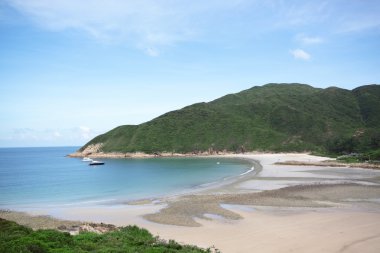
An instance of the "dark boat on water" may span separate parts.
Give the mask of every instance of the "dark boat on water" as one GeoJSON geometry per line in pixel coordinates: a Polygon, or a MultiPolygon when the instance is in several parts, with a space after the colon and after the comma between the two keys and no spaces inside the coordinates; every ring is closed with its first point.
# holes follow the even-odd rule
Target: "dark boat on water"
{"type": "Polygon", "coordinates": [[[95,161],[95,160],[89,163],[90,166],[99,165],[103,165],[106,163],[99,161],[95,161]]]}

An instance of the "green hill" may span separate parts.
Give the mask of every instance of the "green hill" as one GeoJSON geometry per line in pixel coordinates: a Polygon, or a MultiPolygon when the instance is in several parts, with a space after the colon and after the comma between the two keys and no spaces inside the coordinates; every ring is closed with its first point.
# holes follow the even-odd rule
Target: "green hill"
{"type": "Polygon", "coordinates": [[[174,111],[162,115],[148,122],[138,125],[130,125],[120,126],[104,134],[98,136],[81,148],[83,151],[88,145],[102,143],[102,152],[135,152],[139,151],[148,153],[161,152],[176,152],[183,153],[213,150],[241,151],[263,150],[270,151],[326,151],[338,153],[380,148],[380,139],[377,144],[380,126],[380,85],[371,85],[359,87],[351,91],[335,87],[321,89],[302,84],[268,84],[263,86],[253,87],[235,94],[230,94],[208,103],[199,103],[174,111]],[[349,141],[353,142],[350,148],[345,146],[349,141]]]}

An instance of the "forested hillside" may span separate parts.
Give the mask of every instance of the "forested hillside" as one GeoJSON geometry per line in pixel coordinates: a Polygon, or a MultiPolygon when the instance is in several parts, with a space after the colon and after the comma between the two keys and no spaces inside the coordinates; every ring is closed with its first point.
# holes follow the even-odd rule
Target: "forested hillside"
{"type": "Polygon", "coordinates": [[[102,152],[177,152],[182,153],[206,151],[220,151],[224,150],[237,152],[257,150],[266,151],[314,151],[336,153],[363,152],[380,149],[380,85],[361,86],[351,91],[335,87],[321,89],[302,84],[268,84],[263,86],[253,87],[235,94],[230,94],[208,103],[197,103],[175,111],[169,112],[143,124],[119,126],[112,130],[95,138],[85,145],[81,150],[91,144],[102,143],[102,152]]]}

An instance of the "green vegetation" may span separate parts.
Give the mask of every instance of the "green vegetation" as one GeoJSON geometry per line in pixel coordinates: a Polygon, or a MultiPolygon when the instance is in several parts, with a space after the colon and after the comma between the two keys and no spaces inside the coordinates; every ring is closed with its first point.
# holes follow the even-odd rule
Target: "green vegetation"
{"type": "Polygon", "coordinates": [[[120,252],[149,252],[154,253],[165,252],[211,252],[211,249],[205,250],[193,246],[184,246],[179,244],[174,241],[165,242],[157,237],[153,237],[147,230],[132,226],[124,227],[117,231],[100,234],[86,232],[75,236],[54,230],[41,230],[33,231],[32,229],[19,225],[14,222],[0,219],[0,252],[15,253],[42,253],[46,252],[63,253],[73,252],[77,253],[86,252],[103,252],[101,253],[111,252],[115,253],[120,252]]]}
{"type": "Polygon", "coordinates": [[[378,150],[373,150],[361,153],[352,153],[348,155],[343,155],[338,157],[337,160],[340,161],[348,163],[353,163],[370,161],[371,163],[380,164],[380,149],[376,149],[378,150]]]}
{"type": "Polygon", "coordinates": [[[340,154],[355,152],[367,152],[380,148],[379,140],[380,126],[380,85],[374,85],[362,86],[351,91],[334,87],[321,89],[302,84],[268,84],[225,96],[208,103],[198,103],[160,116],[148,122],[134,126],[129,125],[121,126],[95,138],[85,145],[81,150],[91,144],[103,143],[102,152],[134,152],[139,151],[148,153],[161,152],[175,152],[182,153],[225,150],[236,152],[257,150],[268,151],[312,151],[321,153],[340,154]]]}

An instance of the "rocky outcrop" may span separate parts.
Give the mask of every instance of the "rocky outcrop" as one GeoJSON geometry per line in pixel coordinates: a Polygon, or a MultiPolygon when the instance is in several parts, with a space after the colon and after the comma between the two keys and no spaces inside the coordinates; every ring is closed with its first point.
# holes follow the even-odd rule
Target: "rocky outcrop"
{"type": "Polygon", "coordinates": [[[77,152],[67,155],[70,157],[91,157],[92,154],[98,154],[102,153],[101,150],[103,143],[98,143],[96,144],[92,144],[86,147],[85,149],[81,151],[79,149],[77,152]]]}
{"type": "Polygon", "coordinates": [[[94,233],[101,234],[112,231],[118,230],[118,229],[115,225],[109,224],[99,223],[101,224],[93,223],[88,223],[90,224],[85,224],[79,227],[79,232],[92,232],[94,233]]]}
{"type": "Polygon", "coordinates": [[[101,152],[101,149],[103,145],[103,143],[98,143],[96,144],[92,144],[86,147],[82,152],[82,153],[87,154],[97,153],[101,152]]]}
{"type": "Polygon", "coordinates": [[[71,235],[75,235],[80,233],[83,232],[90,232],[94,233],[101,234],[112,231],[119,230],[117,229],[119,228],[114,225],[110,224],[99,223],[101,224],[93,223],[85,223],[87,224],[78,225],[74,225],[70,226],[62,225],[56,228],[60,231],[70,233],[71,235]]]}

